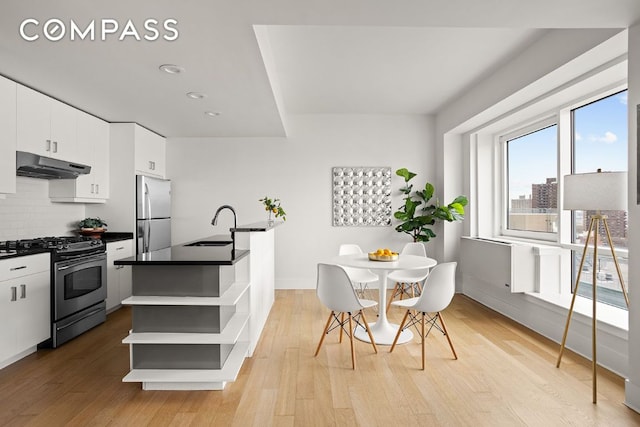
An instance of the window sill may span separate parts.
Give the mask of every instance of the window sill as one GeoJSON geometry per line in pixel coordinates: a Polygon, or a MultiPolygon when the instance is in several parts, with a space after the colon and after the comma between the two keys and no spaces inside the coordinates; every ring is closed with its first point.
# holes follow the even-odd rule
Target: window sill
{"type": "MultiPolygon", "coordinates": [[[[623,331],[625,336],[629,328],[629,320],[628,311],[609,305],[601,303],[597,303],[596,308],[596,317],[600,327],[608,327],[613,333],[616,329],[619,335],[623,331]]],[[[531,300],[540,304],[550,304],[555,306],[564,311],[566,316],[571,303],[571,295],[565,295],[544,293],[525,293],[531,300]]],[[[587,318],[591,319],[592,315],[592,300],[577,295],[574,307],[574,314],[579,314],[587,318]]]]}

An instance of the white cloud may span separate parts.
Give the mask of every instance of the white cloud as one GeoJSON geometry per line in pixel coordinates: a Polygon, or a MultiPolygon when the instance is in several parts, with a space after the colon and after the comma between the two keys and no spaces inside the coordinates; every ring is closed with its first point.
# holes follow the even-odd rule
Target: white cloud
{"type": "Polygon", "coordinates": [[[610,131],[605,132],[605,134],[600,136],[596,135],[590,135],[588,139],[594,142],[601,142],[606,144],[610,144],[615,143],[618,139],[617,135],[610,131]]]}
{"type": "Polygon", "coordinates": [[[575,141],[581,141],[582,139],[582,137],[580,133],[576,132],[574,137],[575,139],[575,141]]]}
{"type": "Polygon", "coordinates": [[[626,105],[627,105],[628,101],[628,94],[625,90],[625,92],[618,95],[618,99],[621,104],[626,105]]]}

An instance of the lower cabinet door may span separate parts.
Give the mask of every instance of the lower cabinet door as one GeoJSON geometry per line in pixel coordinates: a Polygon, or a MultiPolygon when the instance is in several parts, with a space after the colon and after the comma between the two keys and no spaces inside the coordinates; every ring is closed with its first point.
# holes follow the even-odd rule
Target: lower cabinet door
{"type": "Polygon", "coordinates": [[[0,321],[2,325],[0,329],[0,363],[50,338],[51,334],[50,301],[50,273],[46,271],[0,282],[0,321]]]}
{"type": "Polygon", "coordinates": [[[120,305],[122,300],[131,296],[132,271],[130,266],[115,266],[114,263],[115,260],[129,257],[133,255],[133,239],[107,243],[107,297],[106,306],[107,310],[111,309],[120,305]]]}
{"type": "Polygon", "coordinates": [[[17,319],[19,319],[16,332],[16,345],[19,352],[26,350],[51,337],[50,294],[50,276],[48,272],[41,272],[18,279],[17,297],[18,296],[17,304],[18,314],[17,319]]]}
{"type": "Polygon", "coordinates": [[[17,313],[15,308],[16,302],[12,300],[18,291],[11,288],[15,286],[13,279],[12,280],[0,281],[0,322],[2,326],[0,329],[0,362],[4,361],[16,353],[15,350],[16,346],[15,317],[17,313]]]}

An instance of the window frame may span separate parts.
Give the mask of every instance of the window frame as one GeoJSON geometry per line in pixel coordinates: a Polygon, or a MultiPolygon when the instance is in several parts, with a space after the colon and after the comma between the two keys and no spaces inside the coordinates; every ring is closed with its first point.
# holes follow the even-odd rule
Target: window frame
{"type": "MultiPolygon", "coordinates": [[[[569,125],[570,139],[570,174],[575,173],[576,154],[575,137],[576,133],[575,124],[575,111],[582,108],[628,91],[628,86],[624,85],[602,91],[596,95],[585,98],[581,102],[574,104],[567,109],[570,119],[569,125]]],[[[571,276],[570,291],[572,295],[576,290],[577,267],[575,256],[581,257],[585,247],[585,243],[575,243],[576,220],[575,211],[570,211],[568,223],[569,230],[568,237],[568,241],[562,240],[562,247],[571,250],[570,265],[571,276]]],[[[624,259],[628,265],[629,255],[628,246],[626,247],[614,247],[615,253],[619,260],[624,259]]],[[[600,241],[598,247],[598,252],[606,257],[613,256],[607,241],[600,241]]],[[[621,310],[628,311],[628,307],[611,303],[598,298],[598,303],[602,304],[606,304],[621,310]]],[[[627,166],[625,170],[628,172],[628,149],[630,142],[629,137],[627,140],[627,166]]],[[[627,292],[629,288],[628,276],[624,279],[627,292]]],[[[579,293],[578,296],[592,299],[579,293]]],[[[626,208],[627,219],[630,211],[626,208]]],[[[594,247],[589,244],[589,248],[594,247]]]]}
{"type": "MultiPolygon", "coordinates": [[[[517,230],[508,229],[508,218],[510,206],[510,198],[508,188],[509,177],[508,150],[508,141],[516,139],[556,125],[556,178],[558,182],[558,198],[560,193],[560,125],[560,121],[557,115],[552,115],[506,132],[501,132],[498,139],[501,155],[501,180],[500,197],[501,201],[500,210],[500,235],[504,237],[519,238],[535,241],[554,242],[559,242],[560,226],[557,232],[548,232],[517,230]]],[[[559,223],[560,221],[560,200],[557,201],[559,223]]]]}

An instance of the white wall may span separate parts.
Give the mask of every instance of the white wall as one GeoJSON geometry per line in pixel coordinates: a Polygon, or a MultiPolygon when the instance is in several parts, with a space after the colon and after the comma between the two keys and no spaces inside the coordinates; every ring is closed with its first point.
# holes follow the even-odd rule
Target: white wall
{"type": "MultiPolygon", "coordinates": [[[[442,110],[436,118],[436,149],[444,165],[438,177],[438,182],[448,182],[453,162],[451,156],[459,155],[459,163],[469,165],[482,161],[495,163],[486,152],[483,158],[463,158],[477,154],[476,136],[482,144],[491,143],[499,123],[503,123],[532,105],[548,98],[562,88],[578,81],[578,77],[620,56],[620,44],[626,50],[626,34],[615,31],[597,31],[585,30],[580,33],[555,30],[550,32],[489,78],[477,84],[465,94],[442,110]],[[449,144],[466,144],[456,151],[449,144]]],[[[499,288],[474,280],[463,283],[462,292],[558,343],[561,338],[568,309],[529,295],[509,293],[504,287],[499,288]]],[[[466,232],[474,230],[481,234],[493,226],[474,216],[496,204],[493,191],[496,185],[491,167],[483,167],[491,176],[475,176],[482,173],[479,163],[474,164],[473,171],[456,174],[452,181],[454,186],[462,180],[462,192],[472,195],[466,232]],[[486,206],[473,206],[474,201],[486,206]]],[[[597,362],[622,375],[627,375],[630,369],[628,355],[628,343],[640,356],[640,343],[633,345],[633,334],[621,328],[600,324],[598,334],[599,352],[597,362]]],[[[576,315],[567,342],[568,347],[590,358],[590,320],[588,316],[576,315]]],[[[437,243],[437,251],[450,256],[456,239],[466,227],[445,228],[446,237],[437,243]]],[[[633,69],[629,69],[629,105],[640,103],[639,88],[631,95],[633,69]]],[[[630,277],[631,283],[640,281],[640,270],[636,270],[636,278],[630,277]]],[[[636,385],[640,386],[640,367],[636,369],[636,385]]],[[[640,73],[640,59],[636,59],[635,74],[640,73]]],[[[630,324],[637,324],[633,309],[630,316],[630,324]]],[[[629,229],[633,229],[634,218],[632,213],[629,229]]],[[[635,397],[640,401],[640,387],[635,397]]],[[[635,150],[629,153],[635,159],[635,150]]],[[[635,221],[640,223],[636,212],[635,221]]]]}
{"type": "MultiPolygon", "coordinates": [[[[365,251],[385,246],[398,250],[410,240],[409,236],[398,233],[391,227],[332,227],[332,189],[331,168],[335,166],[390,166],[393,172],[404,166],[419,174],[414,180],[422,186],[426,180],[435,182],[434,128],[432,118],[425,116],[379,115],[293,115],[288,118],[289,138],[176,138],[168,140],[167,149],[168,176],[172,179],[172,238],[174,243],[226,232],[232,223],[230,212],[222,212],[217,228],[213,228],[210,223],[216,208],[225,203],[236,208],[239,225],[266,220],[266,214],[258,200],[264,196],[279,197],[287,214],[287,222],[276,229],[276,288],[315,288],[316,262],[335,255],[341,243],[358,243],[365,251]]],[[[400,206],[401,198],[397,190],[403,183],[403,179],[394,175],[392,182],[394,190],[393,211],[400,206]]]]}
{"type": "Polygon", "coordinates": [[[634,285],[640,284],[640,210],[637,197],[638,155],[638,140],[636,106],[640,104],[640,23],[629,29],[628,94],[629,118],[629,168],[628,172],[629,182],[629,205],[628,209],[629,221],[629,276],[630,288],[629,295],[630,301],[629,322],[629,361],[635,361],[629,364],[628,380],[626,386],[626,404],[635,410],[640,412],[640,366],[637,362],[640,358],[640,293],[634,285]]]}
{"type": "Polygon", "coordinates": [[[85,208],[83,204],[61,203],[52,203],[49,198],[49,184],[47,180],[18,176],[16,194],[8,194],[6,199],[0,199],[0,241],[6,240],[25,239],[39,237],[69,235],[77,228],[76,224],[85,217],[85,208]]]}

